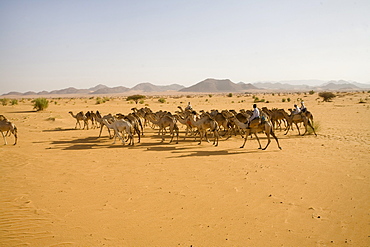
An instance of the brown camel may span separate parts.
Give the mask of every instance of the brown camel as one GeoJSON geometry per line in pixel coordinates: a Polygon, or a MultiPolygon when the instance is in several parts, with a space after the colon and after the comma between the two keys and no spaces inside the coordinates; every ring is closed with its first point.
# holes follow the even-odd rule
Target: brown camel
{"type": "Polygon", "coordinates": [[[259,144],[259,149],[265,150],[269,145],[271,141],[270,138],[270,134],[276,141],[279,149],[283,149],[280,146],[279,142],[273,130],[273,128],[271,122],[269,121],[258,119],[252,120],[249,127],[247,123],[243,123],[238,120],[234,115],[231,115],[230,118],[237,126],[245,131],[244,143],[243,144],[240,148],[244,147],[246,142],[249,135],[254,134],[259,144]],[[268,141],[267,145],[263,148],[262,147],[257,133],[262,132],[266,134],[268,141]]]}
{"type": "Polygon", "coordinates": [[[176,143],[177,144],[178,144],[179,134],[179,129],[177,125],[176,120],[174,117],[169,114],[165,114],[160,118],[154,114],[150,114],[148,119],[154,124],[158,126],[159,126],[159,133],[162,133],[162,142],[164,142],[165,138],[164,139],[165,132],[165,128],[169,127],[171,138],[170,143],[172,142],[175,134],[176,132],[176,138],[177,136],[176,143]]]}
{"type": "Polygon", "coordinates": [[[83,129],[85,129],[85,125],[86,126],[88,130],[88,124],[87,120],[88,120],[82,111],[78,113],[75,116],[72,111],[68,112],[72,115],[72,117],[76,119],[76,122],[75,129],[77,129],[77,123],[80,127],[81,130],[81,126],[80,121],[83,121],[84,123],[83,129]]]}
{"type": "Polygon", "coordinates": [[[6,134],[4,135],[3,131],[4,132],[9,132],[14,135],[15,139],[14,145],[18,144],[17,143],[17,129],[15,125],[8,120],[3,116],[0,121],[0,131],[2,134],[4,141],[4,145],[7,145],[6,134]]]}
{"type": "Polygon", "coordinates": [[[287,121],[288,125],[286,129],[286,131],[285,135],[289,132],[290,128],[292,128],[293,123],[295,124],[298,130],[299,135],[301,135],[300,132],[300,130],[298,126],[298,123],[303,123],[305,128],[305,132],[302,135],[302,136],[306,134],[307,130],[307,126],[311,126],[310,127],[313,131],[316,137],[317,135],[314,128],[311,123],[309,118],[307,118],[305,114],[301,113],[288,115],[285,111],[281,111],[287,121]]]}
{"type": "Polygon", "coordinates": [[[190,115],[189,113],[188,119],[191,123],[191,124],[197,128],[200,134],[200,141],[198,144],[200,145],[202,141],[203,135],[208,143],[209,141],[207,136],[207,132],[209,128],[214,134],[214,140],[213,145],[218,146],[219,135],[218,131],[219,127],[217,123],[208,113],[204,113],[199,120],[195,121],[193,116],[197,114],[194,110],[190,115]]]}

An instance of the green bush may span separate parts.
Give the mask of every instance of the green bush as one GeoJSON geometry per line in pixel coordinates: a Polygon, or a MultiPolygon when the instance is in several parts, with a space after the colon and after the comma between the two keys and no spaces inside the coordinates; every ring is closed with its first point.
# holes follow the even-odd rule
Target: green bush
{"type": "Polygon", "coordinates": [[[318,95],[323,98],[323,101],[328,102],[333,98],[337,96],[331,92],[320,92],[318,95]]]}
{"type": "Polygon", "coordinates": [[[10,101],[11,105],[18,105],[18,100],[17,99],[13,99],[10,101]]]}
{"type": "Polygon", "coordinates": [[[166,101],[166,99],[162,97],[163,98],[159,98],[158,101],[161,103],[165,103],[166,101]]]}
{"type": "Polygon", "coordinates": [[[312,94],[316,93],[312,90],[310,90],[309,93],[310,95],[314,95],[312,94]]]}
{"type": "Polygon", "coordinates": [[[9,100],[10,99],[5,98],[1,98],[3,99],[0,99],[1,104],[4,106],[6,106],[8,104],[9,100]]]}
{"type": "Polygon", "coordinates": [[[33,104],[35,110],[36,108],[36,111],[41,111],[47,108],[49,103],[49,101],[45,98],[38,98],[31,101],[33,104]]]}
{"type": "Polygon", "coordinates": [[[284,98],[282,98],[282,102],[286,102],[286,99],[284,98]]]}
{"type": "Polygon", "coordinates": [[[227,97],[232,97],[233,95],[234,94],[231,93],[227,94],[227,97]]]}
{"type": "Polygon", "coordinates": [[[287,101],[290,102],[292,100],[289,98],[287,98],[287,101]]]}
{"type": "MultiPolygon", "coordinates": [[[[315,121],[312,123],[311,121],[311,123],[314,128],[316,133],[320,132],[321,130],[321,125],[319,121],[315,121]]],[[[311,127],[307,126],[307,133],[309,134],[313,134],[313,129],[312,131],[311,127]]]]}
{"type": "Polygon", "coordinates": [[[132,95],[130,96],[129,96],[125,99],[128,101],[134,101],[137,105],[140,99],[141,100],[142,100],[146,98],[144,95],[132,95]]]}

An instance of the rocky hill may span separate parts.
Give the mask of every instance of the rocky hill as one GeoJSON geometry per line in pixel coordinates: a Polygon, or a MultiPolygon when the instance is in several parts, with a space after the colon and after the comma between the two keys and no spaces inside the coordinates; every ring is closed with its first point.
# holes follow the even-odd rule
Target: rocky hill
{"type": "Polygon", "coordinates": [[[183,92],[234,92],[241,92],[250,89],[257,89],[256,87],[250,84],[240,83],[238,84],[234,83],[228,79],[221,80],[213,79],[209,78],[194,85],[180,90],[178,91],[183,92]]]}

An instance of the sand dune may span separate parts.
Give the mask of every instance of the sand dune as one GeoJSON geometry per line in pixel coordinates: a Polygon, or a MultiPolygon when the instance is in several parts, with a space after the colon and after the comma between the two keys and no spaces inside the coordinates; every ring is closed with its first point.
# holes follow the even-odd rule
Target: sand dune
{"type": "MultiPolygon", "coordinates": [[[[331,102],[322,103],[317,100],[318,95],[258,95],[271,102],[258,105],[289,109],[298,97],[304,98],[307,106],[320,126],[317,138],[313,135],[298,136],[296,129],[285,136],[283,131],[276,131],[282,148],[280,151],[273,140],[266,151],[258,150],[258,142],[254,139],[248,140],[244,149],[239,148],[243,142],[241,136],[233,136],[230,140],[221,139],[218,148],[205,142],[199,145],[191,138],[183,140],[184,128],[181,129],[179,144],[161,143],[156,129],[146,128],[141,143],[123,147],[118,141],[114,146],[105,129],[102,137],[98,139],[99,129],[74,130],[75,120],[67,113],[91,110],[103,113],[128,113],[133,106],[142,107],[117,98],[96,106],[95,99],[78,98],[74,99],[54,99],[44,112],[33,112],[31,102],[27,100],[14,106],[0,106],[0,112],[18,126],[19,142],[16,146],[1,144],[0,181],[0,246],[221,246],[347,246],[369,246],[370,171],[370,107],[368,103],[358,103],[360,99],[369,98],[369,93],[343,93],[331,102]],[[280,102],[283,97],[291,97],[293,102],[280,102]]],[[[228,97],[219,95],[207,96],[168,98],[164,105],[155,98],[144,100],[152,110],[176,111],[178,105],[185,106],[189,100],[196,110],[227,109],[251,109],[253,102],[252,96],[228,97]]],[[[260,134],[262,145],[266,144],[266,138],[260,134]]],[[[9,145],[13,142],[13,137],[7,137],[9,145]]]]}

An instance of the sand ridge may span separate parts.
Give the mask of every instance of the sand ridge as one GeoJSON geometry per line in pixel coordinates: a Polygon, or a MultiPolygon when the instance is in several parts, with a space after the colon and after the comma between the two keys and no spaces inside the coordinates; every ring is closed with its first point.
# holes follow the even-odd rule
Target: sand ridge
{"type": "MultiPolygon", "coordinates": [[[[305,103],[320,126],[317,138],[313,135],[298,136],[296,129],[285,136],[283,131],[276,131],[282,150],[272,141],[267,150],[258,150],[258,142],[254,139],[248,140],[244,149],[239,148],[244,140],[239,136],[234,136],[228,140],[221,139],[217,148],[206,142],[199,145],[191,138],[183,140],[185,128],[181,127],[179,144],[161,142],[157,131],[147,127],[139,145],[135,136],[135,146],[122,146],[118,141],[114,146],[105,129],[100,139],[98,129],[74,130],[75,120],[67,113],[91,110],[103,113],[129,113],[132,107],[144,107],[116,98],[96,106],[95,99],[81,98],[53,99],[46,111],[34,112],[30,101],[26,100],[14,106],[0,106],[1,114],[6,115],[18,128],[19,138],[17,146],[8,145],[0,147],[1,160],[0,164],[0,246],[26,245],[31,246],[253,246],[328,246],[369,246],[369,208],[370,108],[368,103],[359,104],[359,99],[368,97],[368,92],[338,95],[332,102],[319,103],[317,95],[258,95],[267,99],[271,103],[258,103],[259,107],[291,108],[296,99],[304,97],[305,103]],[[291,97],[293,102],[280,102],[283,97],[291,97]]],[[[176,111],[179,104],[184,107],[189,100],[196,110],[227,109],[251,109],[253,100],[251,96],[198,95],[191,98],[166,96],[166,103],[160,103],[156,97],[144,101],[153,111],[160,110],[176,111]]],[[[262,146],[266,144],[266,138],[260,134],[262,146]]],[[[14,137],[7,137],[10,145],[14,137]]]]}

